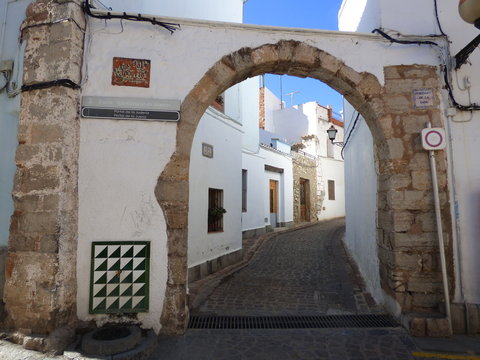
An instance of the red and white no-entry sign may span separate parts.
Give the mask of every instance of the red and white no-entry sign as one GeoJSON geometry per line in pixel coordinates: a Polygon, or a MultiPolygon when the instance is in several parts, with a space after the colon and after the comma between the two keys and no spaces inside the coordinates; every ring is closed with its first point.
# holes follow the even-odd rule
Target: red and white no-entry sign
{"type": "Polygon", "coordinates": [[[445,133],[444,129],[440,128],[426,128],[421,131],[422,139],[422,145],[425,150],[443,150],[446,146],[446,142],[445,133]]]}

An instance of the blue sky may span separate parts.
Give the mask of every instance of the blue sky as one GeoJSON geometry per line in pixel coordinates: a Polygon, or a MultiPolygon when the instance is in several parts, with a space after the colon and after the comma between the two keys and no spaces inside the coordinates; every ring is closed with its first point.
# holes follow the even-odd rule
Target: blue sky
{"type": "MultiPolygon", "coordinates": [[[[343,0],[249,0],[244,7],[244,23],[249,24],[319,29],[330,30],[338,30],[338,24],[337,15],[343,0]]],[[[323,106],[331,105],[336,112],[341,112],[343,104],[341,95],[326,85],[319,81],[314,79],[302,79],[294,77],[267,74],[266,79],[266,86],[280,98],[280,81],[282,84],[283,98],[288,108],[291,104],[291,95],[287,95],[288,93],[299,91],[293,95],[294,104],[316,101],[323,106]]]]}

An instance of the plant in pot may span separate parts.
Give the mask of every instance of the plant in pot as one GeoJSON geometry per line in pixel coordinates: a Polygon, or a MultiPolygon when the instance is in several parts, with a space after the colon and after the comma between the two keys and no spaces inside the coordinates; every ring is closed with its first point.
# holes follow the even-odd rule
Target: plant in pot
{"type": "Polygon", "coordinates": [[[223,216],[227,211],[222,207],[213,207],[208,209],[208,214],[209,220],[215,221],[221,219],[223,216]]]}
{"type": "Polygon", "coordinates": [[[223,216],[226,212],[226,210],[222,207],[220,207],[216,206],[218,207],[213,207],[208,209],[208,230],[209,232],[213,232],[222,231],[223,229],[223,225],[222,220],[223,216]]]}

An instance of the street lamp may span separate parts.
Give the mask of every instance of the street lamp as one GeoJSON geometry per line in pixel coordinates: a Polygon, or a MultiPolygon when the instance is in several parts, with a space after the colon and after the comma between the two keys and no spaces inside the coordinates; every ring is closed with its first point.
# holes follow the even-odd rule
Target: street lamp
{"type": "Polygon", "coordinates": [[[342,142],[334,142],[336,135],[338,131],[332,124],[329,129],[327,131],[328,136],[332,144],[342,147],[344,146],[344,143],[342,142]]]}
{"type": "Polygon", "coordinates": [[[480,0],[460,0],[458,8],[460,15],[464,21],[473,24],[480,29],[480,0]]]}

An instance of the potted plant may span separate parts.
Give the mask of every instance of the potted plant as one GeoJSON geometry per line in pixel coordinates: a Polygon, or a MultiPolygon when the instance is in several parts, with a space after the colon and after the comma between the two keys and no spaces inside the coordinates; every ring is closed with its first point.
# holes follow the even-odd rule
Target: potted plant
{"type": "Polygon", "coordinates": [[[210,220],[215,221],[221,219],[223,216],[227,211],[222,207],[213,207],[208,209],[208,216],[210,220]]]}

